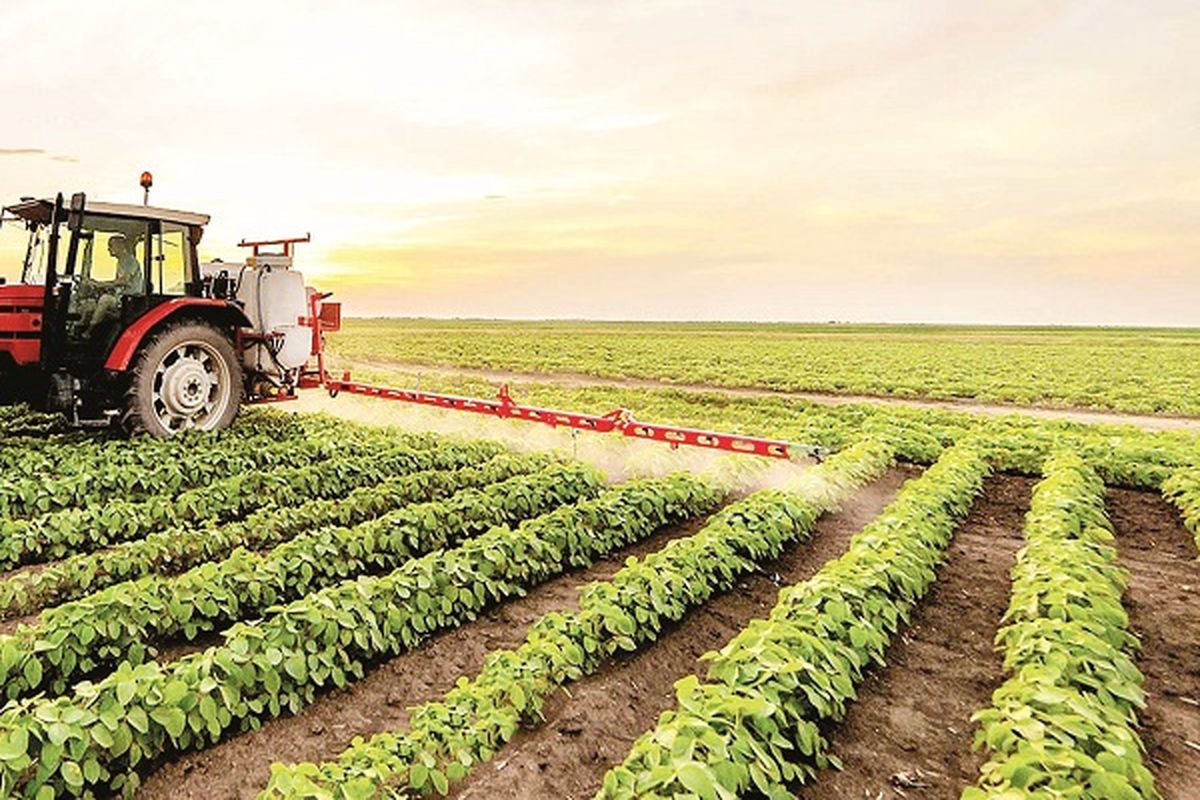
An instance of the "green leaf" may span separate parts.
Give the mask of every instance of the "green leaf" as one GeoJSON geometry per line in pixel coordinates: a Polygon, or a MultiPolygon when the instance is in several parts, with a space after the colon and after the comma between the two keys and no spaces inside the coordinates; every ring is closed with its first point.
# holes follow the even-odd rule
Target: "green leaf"
{"type": "Polygon", "coordinates": [[[298,681],[302,681],[306,679],[307,675],[307,666],[305,658],[302,654],[293,654],[286,659],[285,664],[285,670],[291,677],[298,681]]]}
{"type": "Polygon", "coordinates": [[[32,689],[39,686],[42,678],[43,672],[39,657],[30,657],[25,663],[23,670],[23,674],[27,686],[32,689]]]}
{"type": "Polygon", "coordinates": [[[716,800],[717,796],[716,788],[709,771],[705,766],[695,762],[689,762],[676,767],[676,776],[684,787],[700,796],[704,800],[716,800]]]}
{"type": "Polygon", "coordinates": [[[100,746],[106,750],[112,748],[114,741],[113,734],[102,724],[95,724],[90,729],[90,733],[93,740],[100,746]]]}
{"type": "Polygon", "coordinates": [[[141,706],[134,706],[127,711],[126,720],[131,727],[143,734],[148,732],[149,728],[149,721],[144,710],[141,706]]]}
{"type": "Polygon", "coordinates": [[[28,746],[28,735],[25,728],[16,728],[7,736],[0,740],[0,760],[9,761],[19,759],[26,754],[28,746]]]}
{"type": "Polygon", "coordinates": [[[183,733],[186,723],[186,715],[179,707],[158,707],[153,710],[149,716],[164,727],[172,738],[177,738],[183,733]]]}
{"type": "Polygon", "coordinates": [[[217,705],[211,696],[205,695],[201,700],[199,704],[199,712],[202,718],[207,722],[217,722],[217,705]]]}
{"type": "Polygon", "coordinates": [[[132,680],[124,680],[118,682],[116,686],[116,696],[120,705],[127,706],[136,693],[136,683],[132,680]]]}
{"type": "Polygon", "coordinates": [[[60,767],[60,772],[67,785],[73,789],[80,789],[84,784],[84,776],[81,768],[78,763],[71,761],[63,761],[60,767]]]}
{"type": "Polygon", "coordinates": [[[415,789],[421,789],[427,782],[429,775],[429,768],[420,762],[418,762],[412,765],[409,776],[409,782],[411,787],[415,789]]]}
{"type": "Polygon", "coordinates": [[[177,705],[181,699],[187,695],[189,691],[189,687],[187,683],[181,680],[176,679],[168,683],[163,690],[163,703],[170,705],[177,705]]]}
{"type": "Polygon", "coordinates": [[[446,776],[440,771],[436,769],[431,769],[429,775],[436,791],[443,795],[448,793],[449,784],[446,776]]]}

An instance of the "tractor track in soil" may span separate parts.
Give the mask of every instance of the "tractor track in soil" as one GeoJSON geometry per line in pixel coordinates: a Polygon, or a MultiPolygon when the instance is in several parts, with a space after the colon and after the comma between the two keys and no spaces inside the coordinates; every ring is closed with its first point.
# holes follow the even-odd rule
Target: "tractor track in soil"
{"type": "Polygon", "coordinates": [[[765,617],[776,603],[780,587],[803,581],[846,550],[850,537],[887,507],[904,481],[921,474],[916,467],[901,466],[854,495],[838,513],[820,518],[809,542],[794,544],[777,560],[689,614],[680,623],[665,630],[658,640],[634,653],[616,657],[596,673],[555,693],[545,702],[543,723],[520,731],[492,762],[478,766],[460,785],[451,787],[451,798],[520,798],[554,800],[591,797],[607,769],[622,758],[636,737],[652,726],[660,713],[674,705],[674,682],[688,674],[702,674],[703,666],[697,659],[704,653],[722,646],[755,617],[765,617]]]}
{"type": "Polygon", "coordinates": [[[530,590],[527,595],[501,603],[459,627],[431,637],[414,650],[370,667],[365,677],[342,690],[327,692],[298,714],[265,722],[259,730],[237,735],[203,751],[168,757],[150,773],[136,796],[141,800],[171,800],[252,798],[265,786],[273,762],[320,761],[335,758],[354,737],[394,729],[407,723],[409,707],[442,697],[460,676],[472,676],[481,670],[485,656],[493,650],[520,646],[529,625],[547,611],[576,608],[578,588],[586,583],[611,577],[631,555],[643,557],[673,539],[694,533],[703,526],[706,517],[666,528],[583,569],[569,572],[530,590]]]}
{"type": "Polygon", "coordinates": [[[969,716],[991,704],[991,694],[1005,678],[1001,654],[994,650],[993,639],[1011,599],[1010,573],[1018,549],[1024,544],[1023,525],[1035,480],[1005,475],[989,477],[966,519],[959,525],[932,587],[885,652],[886,666],[869,668],[843,721],[824,726],[833,753],[844,762],[844,771],[823,770],[811,783],[796,789],[805,800],[837,800],[841,798],[919,798],[923,800],[957,800],[963,788],[974,782],[986,755],[971,750],[975,729],[969,716]]]}
{"type": "Polygon", "coordinates": [[[1131,629],[1140,637],[1142,645],[1137,664],[1144,675],[1147,706],[1139,715],[1139,732],[1147,751],[1147,763],[1165,800],[1189,800],[1200,796],[1200,620],[1197,616],[1197,598],[1200,594],[1200,563],[1195,558],[1195,546],[1176,509],[1155,493],[1109,488],[1107,497],[1108,509],[1115,531],[1120,565],[1130,573],[1123,604],[1129,613],[1131,629]]]}

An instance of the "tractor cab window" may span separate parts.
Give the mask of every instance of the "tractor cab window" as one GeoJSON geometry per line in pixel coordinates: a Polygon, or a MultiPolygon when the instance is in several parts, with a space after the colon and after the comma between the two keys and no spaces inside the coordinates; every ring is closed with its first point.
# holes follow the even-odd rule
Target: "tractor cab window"
{"type": "Polygon", "coordinates": [[[149,242],[149,222],[142,220],[85,214],[80,228],[75,234],[73,263],[67,266],[72,289],[68,307],[69,338],[76,340],[99,337],[107,339],[118,328],[126,298],[146,295],[146,248],[149,242]]]}
{"type": "Polygon", "coordinates": [[[40,285],[45,283],[49,249],[50,225],[38,225],[29,232],[28,242],[24,257],[21,279],[22,283],[34,285],[40,285]]]}
{"type": "Polygon", "coordinates": [[[124,294],[143,294],[145,281],[145,252],[148,236],[148,222],[93,215],[85,215],[78,237],[76,257],[72,272],[76,283],[103,284],[124,294]]]}
{"type": "Polygon", "coordinates": [[[97,231],[82,249],[84,256],[77,271],[85,279],[95,283],[120,284],[120,290],[125,294],[142,294],[144,282],[144,261],[145,239],[120,232],[97,231]]]}
{"type": "Polygon", "coordinates": [[[35,285],[44,284],[50,227],[45,224],[24,225],[20,221],[6,218],[0,228],[0,277],[12,282],[35,285]]]}
{"type": "Polygon", "coordinates": [[[193,250],[190,244],[188,227],[182,225],[166,222],[161,222],[161,232],[153,237],[151,269],[151,294],[185,295],[187,285],[193,272],[192,258],[193,250]]]}

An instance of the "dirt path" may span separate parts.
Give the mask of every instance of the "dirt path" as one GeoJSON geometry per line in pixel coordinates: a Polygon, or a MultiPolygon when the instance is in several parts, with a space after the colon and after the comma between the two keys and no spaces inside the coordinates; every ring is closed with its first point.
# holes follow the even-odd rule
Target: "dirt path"
{"type": "Polygon", "coordinates": [[[877,395],[790,391],[750,387],[728,387],[700,384],[678,383],[655,379],[599,377],[580,373],[543,373],[384,361],[351,360],[346,363],[352,370],[355,365],[370,369],[417,372],[428,371],[475,377],[495,382],[546,384],[576,388],[584,386],[607,386],[630,389],[669,389],[701,393],[722,393],[742,397],[786,397],[827,405],[865,403],[900,406],[910,408],[946,410],[993,416],[1020,414],[1041,419],[1063,420],[1087,424],[1127,424],[1151,431],[1200,431],[1200,418],[1064,407],[979,402],[969,398],[940,400],[877,395]]]}
{"type": "Polygon", "coordinates": [[[831,559],[843,553],[849,538],[889,504],[903,481],[919,473],[914,467],[893,470],[870,489],[860,492],[840,513],[820,519],[810,542],[790,548],[779,560],[741,582],[736,590],[718,596],[688,616],[648,648],[619,659],[595,675],[570,686],[550,698],[544,710],[545,723],[522,731],[490,763],[481,766],[450,796],[475,799],[510,798],[557,800],[591,797],[609,767],[622,758],[636,737],[653,725],[659,714],[674,705],[673,683],[688,673],[703,671],[697,660],[703,653],[722,646],[755,617],[764,617],[775,604],[780,587],[805,580],[831,559]]]}
{"type": "Polygon", "coordinates": [[[439,635],[415,650],[379,665],[345,690],[328,693],[297,715],[268,722],[258,730],[237,736],[207,750],[176,758],[149,775],[137,796],[149,800],[252,798],[267,783],[270,765],[276,761],[320,761],[336,757],[354,737],[396,728],[408,723],[408,707],[441,697],[459,676],[477,674],[490,650],[520,645],[530,624],[549,610],[573,607],[577,600],[577,588],[588,581],[607,579],[618,570],[629,555],[643,556],[664,546],[671,539],[696,532],[704,521],[698,520],[668,528],[583,570],[563,575],[536,588],[527,596],[500,605],[465,626],[439,635]]]}
{"type": "Polygon", "coordinates": [[[1022,542],[1023,517],[1029,506],[1033,480],[998,475],[989,480],[967,519],[959,527],[934,585],[885,654],[888,667],[869,671],[844,721],[828,729],[832,750],[844,763],[845,771],[826,770],[800,792],[806,800],[833,800],[843,798],[920,798],[924,800],[957,800],[963,787],[975,780],[984,756],[972,751],[974,727],[968,718],[976,711],[989,705],[992,691],[1004,680],[1002,658],[993,648],[993,638],[1011,596],[1010,571],[1022,542]],[[903,787],[905,777],[926,785],[903,787]]]}
{"type": "Polygon", "coordinates": [[[1156,783],[1165,800],[1189,800],[1200,797],[1200,610],[1196,599],[1200,598],[1200,571],[1190,533],[1182,525],[1178,512],[1157,494],[1109,488],[1108,509],[1116,531],[1120,564],[1131,573],[1124,601],[1133,630],[1142,638],[1142,648],[1137,664],[1144,674],[1148,706],[1140,715],[1140,732],[1156,783]]]}

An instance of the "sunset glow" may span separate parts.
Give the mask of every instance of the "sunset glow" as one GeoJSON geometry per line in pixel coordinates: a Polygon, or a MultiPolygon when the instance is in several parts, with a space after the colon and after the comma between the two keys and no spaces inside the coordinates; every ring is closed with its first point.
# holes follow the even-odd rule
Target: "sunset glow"
{"type": "MultiPolygon", "coordinates": [[[[234,259],[238,238],[313,232],[301,264],[313,283],[337,292],[353,315],[1196,324],[1200,244],[1200,8],[1193,3],[1048,2],[883,4],[666,2],[196,3],[115,2],[100,4],[14,0],[4,5],[0,38],[6,112],[0,130],[0,185],[4,199],[82,190],[95,199],[137,202],[141,169],[155,172],[154,204],[212,213],[203,254],[234,259]]],[[[18,258],[6,234],[0,275],[15,278],[18,258]]]]}

